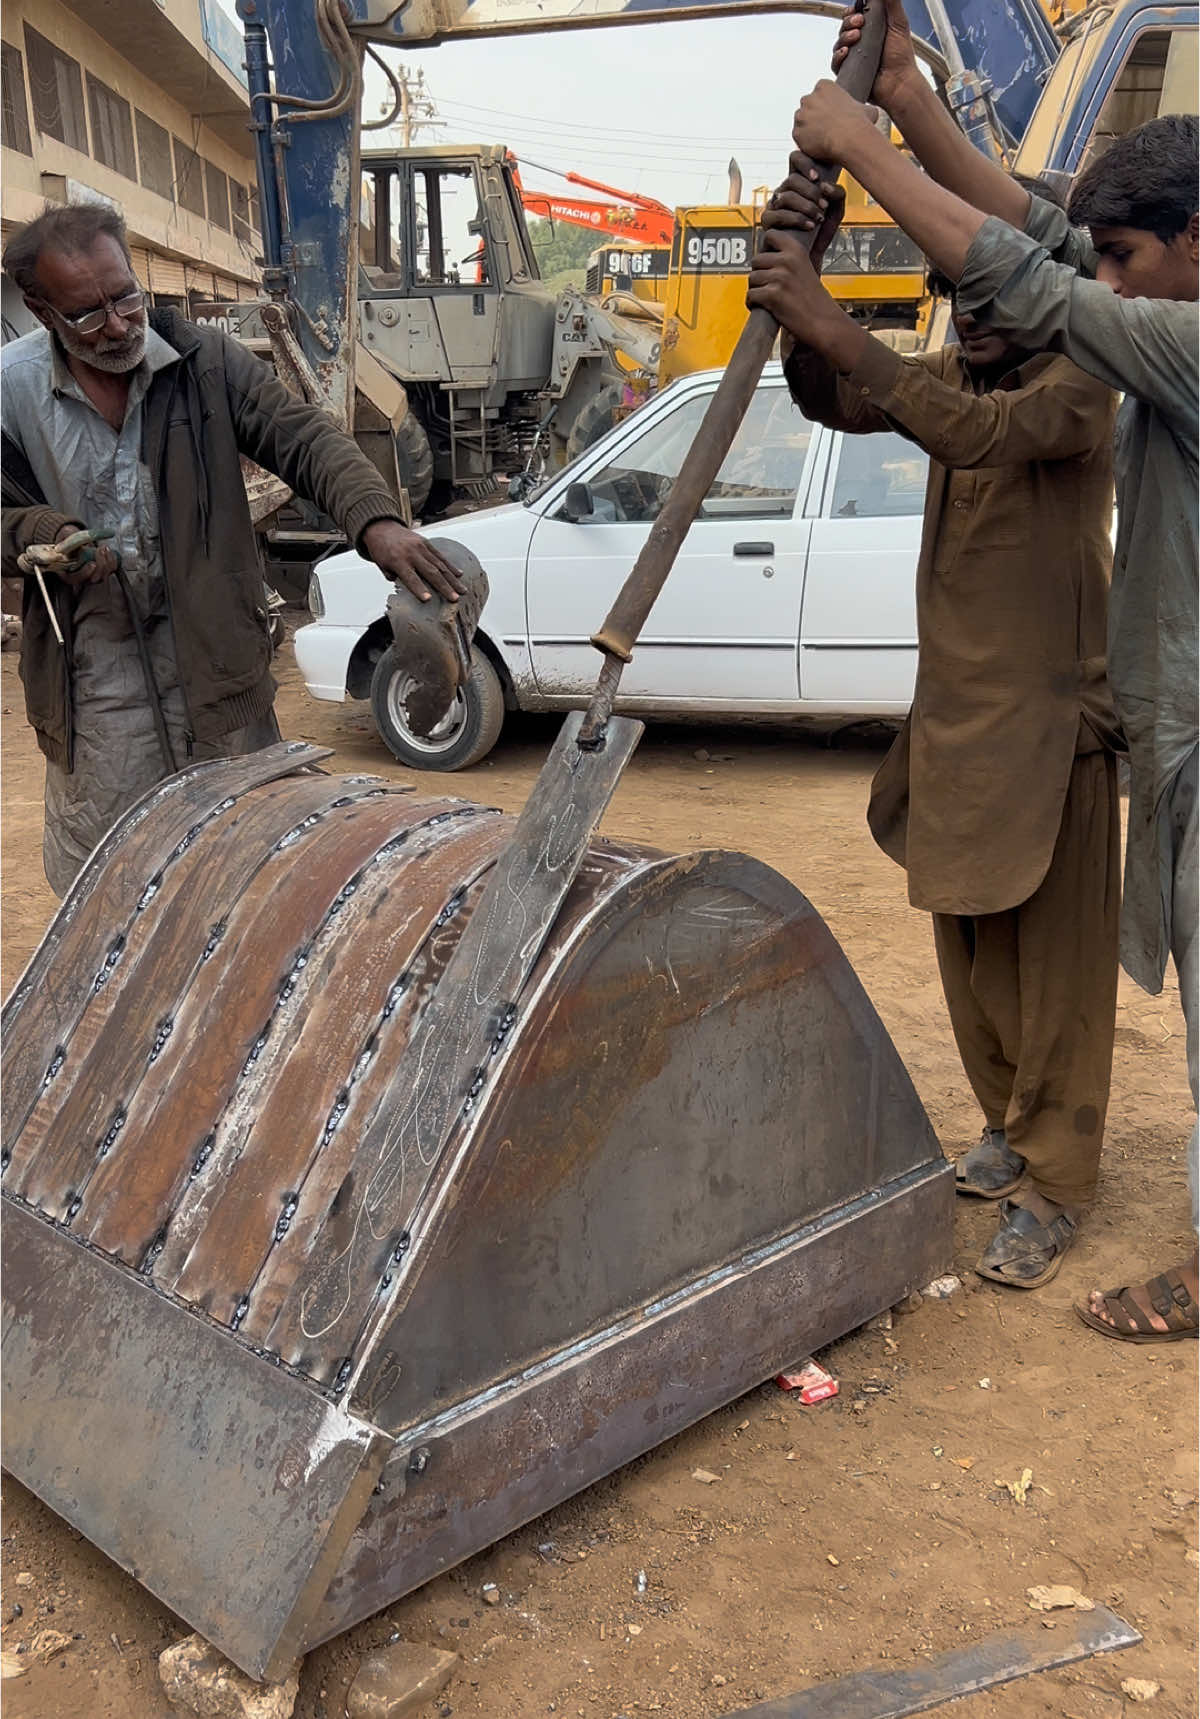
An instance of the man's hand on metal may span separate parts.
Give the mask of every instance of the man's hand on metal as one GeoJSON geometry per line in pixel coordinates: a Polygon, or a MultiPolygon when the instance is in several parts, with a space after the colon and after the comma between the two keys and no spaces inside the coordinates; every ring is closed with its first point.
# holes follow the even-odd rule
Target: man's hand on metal
{"type": "MultiPolygon", "coordinates": [[[[879,68],[870,97],[890,114],[902,96],[906,85],[914,78],[920,78],[910,27],[901,0],[884,0],[887,23],[879,68]]],[[[852,4],[844,14],[840,32],[832,56],[832,69],[837,74],[849,50],[860,38],[864,22],[861,6],[852,4]]]]}
{"type": "Polygon", "coordinates": [[[803,168],[798,152],[792,159],[792,170],[772,196],[761,217],[762,231],[809,231],[818,228],[810,253],[811,268],[819,275],[827,249],[844,217],[845,191],[839,184],[816,180],[815,170],[803,168]]]}
{"type": "Polygon", "coordinates": [[[362,549],[387,577],[399,581],[422,602],[428,601],[433,593],[451,602],[457,602],[466,588],[460,574],[425,538],[406,527],[397,519],[374,521],[362,534],[362,549]]]}
{"type": "Polygon", "coordinates": [[[796,339],[811,345],[815,327],[830,309],[831,303],[804,248],[778,233],[767,232],[763,238],[761,248],[752,259],[747,296],[748,307],[767,309],[779,325],[796,339]]]}
{"type": "Polygon", "coordinates": [[[89,530],[72,523],[62,527],[52,543],[31,544],[19,555],[18,564],[24,572],[35,574],[40,580],[44,574],[50,573],[75,589],[108,578],[120,564],[117,555],[105,545],[105,540],[113,535],[110,530],[89,530]]]}
{"type": "Polygon", "coordinates": [[[846,162],[853,153],[854,141],[863,131],[873,131],[879,111],[871,105],[860,103],[832,80],[820,80],[808,96],[804,97],[794,115],[793,139],[798,149],[814,161],[846,162]]]}

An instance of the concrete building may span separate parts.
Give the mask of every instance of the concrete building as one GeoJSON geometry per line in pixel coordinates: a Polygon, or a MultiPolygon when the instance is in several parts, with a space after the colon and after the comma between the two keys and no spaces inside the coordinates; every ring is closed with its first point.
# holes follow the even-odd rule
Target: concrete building
{"type": "MultiPolygon", "coordinates": [[[[136,272],[155,302],[190,310],[198,301],[255,296],[259,245],[253,157],[240,30],[212,0],[6,0],[1,24],[3,93],[2,222],[4,236],[52,202],[110,201],[126,218],[136,272]]],[[[30,326],[19,298],[5,281],[3,310],[9,333],[30,326]]]]}

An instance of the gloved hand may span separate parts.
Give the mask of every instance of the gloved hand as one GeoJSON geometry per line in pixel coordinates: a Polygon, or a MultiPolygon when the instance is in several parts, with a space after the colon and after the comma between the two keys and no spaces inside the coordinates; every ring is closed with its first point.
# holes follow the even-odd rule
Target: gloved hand
{"type": "Polygon", "coordinates": [[[114,533],[107,529],[92,530],[79,528],[72,523],[62,527],[53,543],[29,545],[18,558],[18,566],[27,573],[51,573],[75,588],[110,577],[119,565],[119,557],[105,543],[114,533]]]}

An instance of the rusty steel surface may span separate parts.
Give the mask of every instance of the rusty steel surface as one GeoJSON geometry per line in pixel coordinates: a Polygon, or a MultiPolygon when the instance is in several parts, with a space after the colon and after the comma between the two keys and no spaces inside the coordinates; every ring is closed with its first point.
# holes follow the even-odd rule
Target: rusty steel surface
{"type": "Polygon", "coordinates": [[[376,1484],[390,1441],[296,1380],[20,1207],[9,1203],[4,1213],[4,1466],[155,1594],[187,1619],[254,1676],[284,1677],[299,1648],[299,1636],[376,1484]]]}
{"type": "Polygon", "coordinates": [[[637,733],[632,723],[569,817],[526,844],[513,820],[465,801],[431,801],[371,778],[314,774],[309,747],[206,767],[162,785],[109,839],[60,912],[6,1009],[4,1056],[4,1464],[254,1676],[394,1599],[935,1276],[951,1259],[952,1178],[902,1064],[839,947],[800,892],[759,862],[726,852],[675,856],[589,839],[604,775],[612,787],[637,733]]]}
{"type": "Polygon", "coordinates": [[[375,1496],[303,1641],[306,1649],[327,1640],[771,1377],[781,1366],[855,1328],[946,1267],[954,1188],[943,1167],[925,1167],[884,1193],[776,1239],[554,1354],[535,1357],[525,1368],[399,1434],[375,1496]]]}

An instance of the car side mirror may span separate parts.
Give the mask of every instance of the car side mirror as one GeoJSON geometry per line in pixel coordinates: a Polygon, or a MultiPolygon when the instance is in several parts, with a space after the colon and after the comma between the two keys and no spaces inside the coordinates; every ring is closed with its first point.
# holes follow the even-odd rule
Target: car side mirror
{"type": "Polygon", "coordinates": [[[569,484],[561,510],[561,517],[572,523],[577,523],[592,516],[594,512],[593,498],[587,482],[577,481],[569,484]]]}

